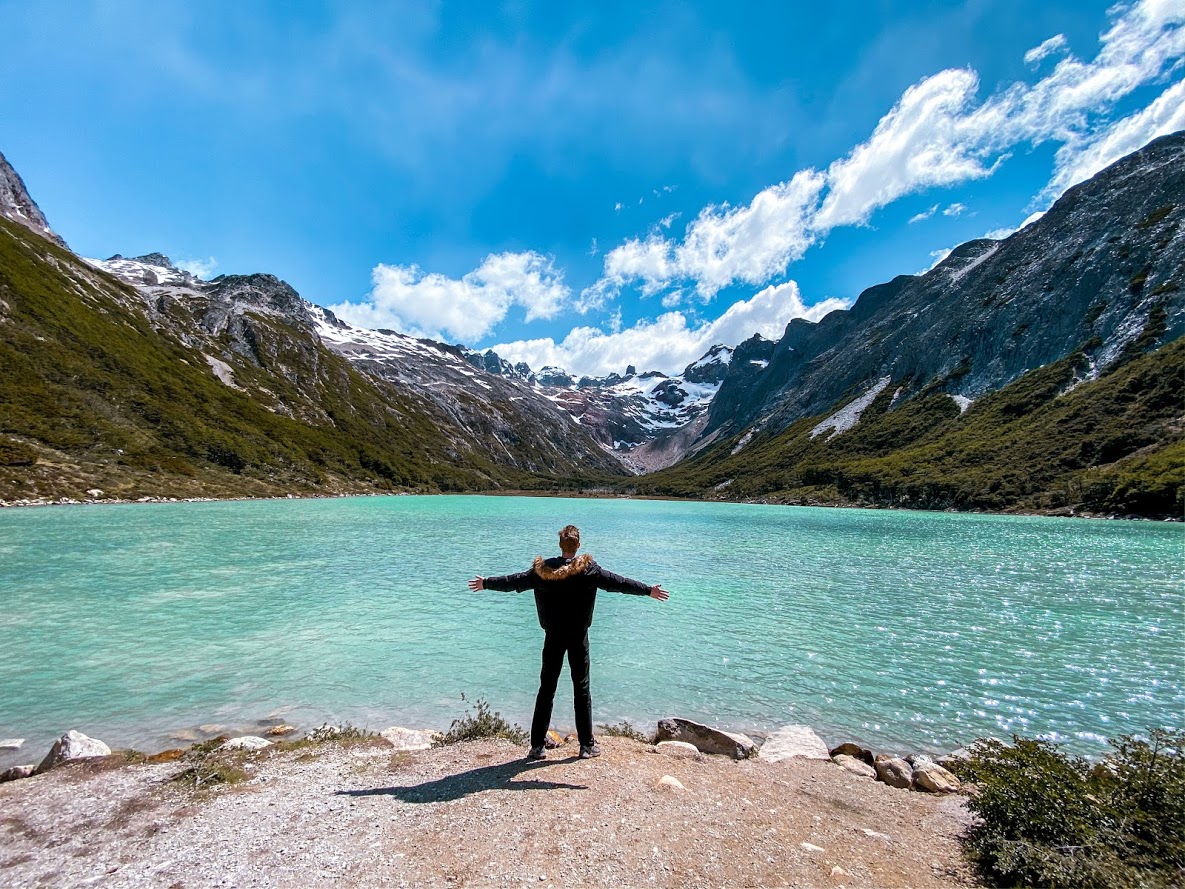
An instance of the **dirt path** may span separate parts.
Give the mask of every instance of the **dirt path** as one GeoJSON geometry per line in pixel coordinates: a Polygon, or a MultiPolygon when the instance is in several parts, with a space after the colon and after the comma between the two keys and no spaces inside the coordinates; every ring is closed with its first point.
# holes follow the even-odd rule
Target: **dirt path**
{"type": "Polygon", "coordinates": [[[968,819],[962,799],[895,790],[822,761],[766,762],[671,758],[635,741],[603,737],[604,755],[594,760],[576,760],[573,746],[550,752],[547,762],[526,763],[522,749],[501,741],[478,741],[410,754],[393,752],[381,742],[264,752],[243,758],[247,781],[199,792],[167,780],[185,764],[119,765],[106,761],[67,765],[45,775],[0,785],[0,884],[8,886],[506,886],[715,886],[942,887],[971,885],[956,842],[968,819]],[[684,785],[682,790],[659,783],[668,774],[684,785]]]}

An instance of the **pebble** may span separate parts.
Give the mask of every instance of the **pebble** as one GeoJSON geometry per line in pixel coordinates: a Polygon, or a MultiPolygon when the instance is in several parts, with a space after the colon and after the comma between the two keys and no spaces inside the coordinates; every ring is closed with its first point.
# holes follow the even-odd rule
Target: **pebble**
{"type": "Polygon", "coordinates": [[[677,779],[669,775],[663,775],[657,783],[656,789],[670,789],[676,791],[681,791],[685,790],[684,785],[677,779]]]}

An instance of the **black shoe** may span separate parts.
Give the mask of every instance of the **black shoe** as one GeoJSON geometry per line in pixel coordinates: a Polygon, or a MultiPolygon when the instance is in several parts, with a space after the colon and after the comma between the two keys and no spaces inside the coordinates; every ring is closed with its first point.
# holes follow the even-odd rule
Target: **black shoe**
{"type": "Polygon", "coordinates": [[[588,759],[598,757],[601,755],[601,749],[597,743],[593,742],[592,744],[580,746],[579,757],[581,759],[588,759]]]}
{"type": "Polygon", "coordinates": [[[546,759],[546,754],[543,746],[535,746],[530,748],[526,756],[526,759],[531,760],[542,760],[546,759]]]}

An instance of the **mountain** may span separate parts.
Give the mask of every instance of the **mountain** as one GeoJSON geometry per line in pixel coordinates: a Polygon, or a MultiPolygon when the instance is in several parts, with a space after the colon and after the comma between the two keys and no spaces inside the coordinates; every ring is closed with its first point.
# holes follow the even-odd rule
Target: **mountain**
{"type": "Polygon", "coordinates": [[[0,215],[24,227],[61,247],[66,248],[66,244],[57,234],[52,231],[43,213],[29,194],[22,179],[8,162],[4,155],[0,152],[0,215]]]}
{"type": "Polygon", "coordinates": [[[864,291],[850,310],[833,312],[816,324],[799,318],[790,323],[760,374],[726,377],[711,410],[700,444],[745,432],[778,432],[802,417],[816,414],[843,400],[867,398],[889,385],[900,402],[937,388],[963,407],[1019,378],[1026,372],[1061,359],[1083,347],[1088,357],[1083,379],[1097,378],[1145,333],[1165,343],[1185,333],[1185,293],[1179,288],[1185,247],[1181,226],[1185,205],[1185,132],[1159,139],[1064,194],[1043,217],[1001,241],[979,240],[961,245],[933,270],[921,276],[903,276],[864,291]]]}
{"type": "Polygon", "coordinates": [[[5,218],[0,220],[0,458],[0,499],[81,495],[92,487],[111,495],[230,495],[383,490],[474,490],[576,486],[603,482],[625,472],[617,461],[543,398],[529,411],[493,377],[484,380],[462,357],[406,338],[408,371],[400,384],[340,354],[328,331],[345,327],[272,275],[222,276],[207,283],[177,269],[162,255],[85,262],[50,240],[5,218]],[[466,384],[450,387],[443,370],[448,366],[466,384]]]}
{"type": "Polygon", "coordinates": [[[559,368],[546,367],[535,373],[526,363],[510,364],[491,349],[483,353],[457,346],[461,353],[473,366],[530,387],[556,405],[637,473],[673,465],[684,453],[689,430],[698,428],[727,373],[733,350],[725,345],[716,345],[673,378],[656,370],[639,374],[634,366],[628,366],[624,375],[614,373],[603,377],[576,377],[559,368]]]}
{"type": "Polygon", "coordinates": [[[1042,218],[1003,240],[965,243],[924,276],[903,276],[864,291],[850,311],[833,312],[818,323],[794,320],[771,350],[761,342],[740,344],[687,461],[632,485],[643,493],[951,508],[1083,509],[1154,515],[1181,515],[1185,453],[1182,449],[1185,359],[1180,341],[1185,325],[1185,132],[1163,137],[1064,194],[1042,218]]]}

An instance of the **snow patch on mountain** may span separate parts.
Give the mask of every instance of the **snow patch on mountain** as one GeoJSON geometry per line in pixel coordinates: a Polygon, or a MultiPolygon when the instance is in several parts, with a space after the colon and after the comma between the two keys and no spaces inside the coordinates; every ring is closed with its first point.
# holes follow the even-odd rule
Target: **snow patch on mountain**
{"type": "Polygon", "coordinates": [[[106,260],[82,257],[85,262],[128,283],[145,286],[172,285],[195,286],[203,283],[200,279],[188,272],[178,269],[164,254],[154,253],[139,257],[127,258],[117,254],[106,260]]]}
{"type": "Polygon", "coordinates": [[[965,264],[957,268],[950,269],[949,278],[951,284],[956,284],[961,280],[970,272],[987,260],[1000,248],[1000,242],[993,242],[989,247],[965,264]]]}
{"type": "Polygon", "coordinates": [[[386,360],[430,357],[454,364],[457,371],[468,376],[477,376],[467,361],[436,344],[390,330],[357,328],[340,320],[330,310],[309,303],[308,307],[316,332],[323,342],[339,353],[353,359],[386,360]]]}
{"type": "Polygon", "coordinates": [[[228,386],[235,389],[242,389],[235,382],[233,371],[229,364],[213,356],[203,353],[205,359],[215,377],[228,386]]]}
{"type": "Polygon", "coordinates": [[[876,398],[889,384],[892,379],[888,376],[884,376],[871,388],[865,393],[814,427],[810,433],[812,439],[828,430],[833,430],[829,436],[828,440],[854,427],[859,421],[862,414],[873,402],[876,398]]]}

